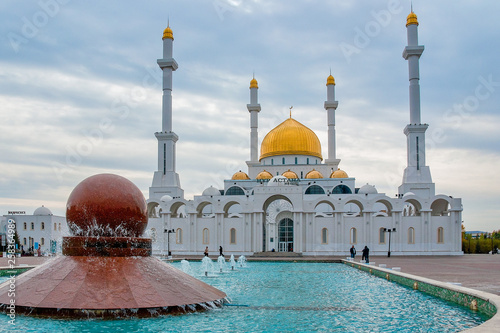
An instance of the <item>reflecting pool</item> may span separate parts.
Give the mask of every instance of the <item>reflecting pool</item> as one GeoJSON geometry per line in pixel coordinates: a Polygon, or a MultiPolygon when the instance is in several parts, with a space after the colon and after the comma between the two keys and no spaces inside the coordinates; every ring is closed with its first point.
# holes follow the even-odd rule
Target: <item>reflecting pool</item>
{"type": "MultiPolygon", "coordinates": [[[[222,267],[214,260],[214,269],[205,274],[207,267],[198,262],[177,262],[172,265],[223,291],[229,296],[231,303],[219,309],[177,316],[140,319],[101,320],[97,319],[76,320],[47,319],[17,316],[15,329],[21,332],[156,332],[265,332],[292,331],[309,332],[313,331],[332,332],[456,332],[478,325],[488,318],[467,308],[459,306],[365,273],[341,264],[286,262],[248,262],[243,265],[237,264],[233,271],[229,263],[222,267]]],[[[8,328],[8,317],[0,314],[0,330],[8,328]]]]}

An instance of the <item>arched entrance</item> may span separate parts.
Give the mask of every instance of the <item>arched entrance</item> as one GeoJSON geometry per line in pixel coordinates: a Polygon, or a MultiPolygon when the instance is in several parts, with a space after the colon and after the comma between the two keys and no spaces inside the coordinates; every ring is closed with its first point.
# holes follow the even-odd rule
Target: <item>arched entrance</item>
{"type": "Polygon", "coordinates": [[[293,220],[289,218],[284,218],[279,221],[278,227],[278,252],[293,252],[293,220]]]}
{"type": "Polygon", "coordinates": [[[288,198],[280,195],[275,195],[267,199],[264,206],[266,221],[262,228],[263,251],[276,251],[287,252],[293,250],[293,207],[288,198]],[[286,243],[280,245],[280,222],[286,219],[291,221],[284,225],[290,224],[288,228],[283,229],[284,234],[288,237],[282,241],[286,243]],[[291,243],[289,246],[287,242],[291,243]]]}

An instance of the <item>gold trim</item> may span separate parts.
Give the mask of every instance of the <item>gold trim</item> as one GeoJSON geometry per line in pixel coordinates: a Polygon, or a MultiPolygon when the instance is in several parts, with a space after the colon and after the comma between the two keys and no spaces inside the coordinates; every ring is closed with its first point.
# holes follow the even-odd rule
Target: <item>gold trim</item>
{"type": "Polygon", "coordinates": [[[418,26],[419,24],[417,19],[417,15],[413,12],[412,12],[407,16],[407,20],[406,27],[408,27],[410,25],[414,24],[418,26]]]}
{"type": "Polygon", "coordinates": [[[173,40],[174,40],[173,33],[170,27],[166,27],[168,28],[164,28],[166,29],[164,30],[162,39],[166,39],[167,38],[173,40]]]}

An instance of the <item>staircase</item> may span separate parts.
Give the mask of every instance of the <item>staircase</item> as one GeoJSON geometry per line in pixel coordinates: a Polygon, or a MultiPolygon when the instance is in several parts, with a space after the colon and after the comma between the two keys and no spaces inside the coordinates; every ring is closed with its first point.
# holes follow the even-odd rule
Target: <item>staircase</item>
{"type": "Polygon", "coordinates": [[[284,257],[289,258],[297,258],[302,257],[302,253],[288,252],[273,252],[268,251],[264,252],[257,252],[250,256],[252,258],[280,258],[284,257]]]}

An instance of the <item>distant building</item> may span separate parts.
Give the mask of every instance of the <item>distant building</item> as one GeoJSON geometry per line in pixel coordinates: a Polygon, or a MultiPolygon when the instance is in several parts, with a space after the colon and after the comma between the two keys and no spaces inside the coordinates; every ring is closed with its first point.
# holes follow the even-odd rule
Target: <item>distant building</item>
{"type": "Polygon", "coordinates": [[[484,235],[489,236],[491,235],[491,233],[484,231],[466,231],[465,233],[466,235],[470,235],[472,239],[477,239],[484,235]]]}
{"type": "MultiPolygon", "coordinates": [[[[360,251],[367,244],[372,255],[386,255],[389,249],[396,255],[461,255],[461,239],[462,203],[460,198],[435,193],[435,187],[426,158],[425,133],[429,125],[421,122],[420,106],[419,59],[425,48],[418,44],[417,16],[411,11],[406,22],[408,45],[404,48],[403,57],[408,61],[409,75],[409,123],[403,128],[407,145],[407,164],[397,196],[390,197],[368,184],[357,187],[354,178],[339,168],[340,160],[336,155],[335,112],[339,104],[335,97],[335,78],[331,75],[326,79],[325,125],[328,129],[328,156],[324,159],[319,139],[313,131],[290,116],[268,133],[261,142],[259,156],[258,118],[261,108],[258,99],[258,82],[254,77],[250,82],[250,102],[247,106],[250,120],[250,160],[246,162],[249,171],[237,171],[231,179],[225,180],[223,188],[209,187],[192,200],[186,200],[175,167],[175,145],[178,139],[172,128],[172,74],[178,66],[172,55],[173,33],[168,26],[163,33],[163,58],[157,61],[163,72],[162,130],[155,133],[158,143],[158,167],[149,190],[148,208],[149,218],[147,233],[153,240],[154,254],[166,254],[169,250],[176,254],[202,254],[206,246],[212,254],[217,254],[220,245],[226,253],[250,255],[261,251],[295,252],[304,255],[347,255],[353,245],[360,251]]],[[[379,131],[383,136],[383,127],[379,131]]]]}
{"type": "Polygon", "coordinates": [[[22,248],[25,252],[33,251],[34,253],[38,247],[43,254],[57,253],[61,253],[62,237],[68,235],[68,229],[65,217],[53,215],[49,208],[42,206],[34,211],[33,215],[28,215],[23,212],[9,212],[1,217],[0,224],[0,231],[2,235],[2,245],[4,245],[4,238],[7,232],[7,228],[10,219],[15,222],[16,228],[22,248]]]}

